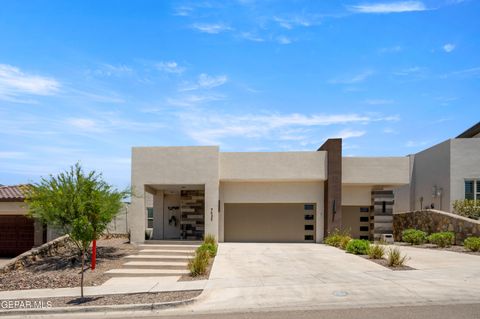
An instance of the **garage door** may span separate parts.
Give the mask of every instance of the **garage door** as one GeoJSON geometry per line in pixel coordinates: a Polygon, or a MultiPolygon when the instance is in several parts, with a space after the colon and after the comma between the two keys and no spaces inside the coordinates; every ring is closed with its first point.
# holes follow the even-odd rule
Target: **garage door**
{"type": "Polygon", "coordinates": [[[314,242],[315,238],[315,204],[275,203],[256,204],[232,203],[225,203],[224,235],[225,241],[230,242],[314,242]]]}
{"type": "Polygon", "coordinates": [[[20,254],[32,248],[34,244],[34,225],[33,220],[19,215],[8,215],[6,216],[0,216],[0,256],[5,257],[12,257],[20,254]]]}

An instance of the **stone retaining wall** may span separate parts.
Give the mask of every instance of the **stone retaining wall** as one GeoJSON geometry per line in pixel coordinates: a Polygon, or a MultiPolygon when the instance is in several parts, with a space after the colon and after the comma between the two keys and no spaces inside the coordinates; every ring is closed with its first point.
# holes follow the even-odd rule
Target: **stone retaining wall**
{"type": "Polygon", "coordinates": [[[46,243],[38,247],[32,248],[32,249],[21,254],[14,258],[6,264],[0,269],[0,273],[7,272],[14,269],[22,269],[29,265],[33,263],[38,259],[44,258],[44,257],[56,255],[60,250],[66,249],[70,249],[74,244],[70,240],[68,235],[64,235],[46,243]]]}
{"type": "Polygon", "coordinates": [[[395,240],[400,242],[402,231],[409,228],[419,229],[428,233],[429,234],[436,232],[450,231],[455,233],[455,238],[456,244],[462,245],[464,239],[471,236],[480,236],[480,221],[471,219],[451,213],[435,210],[421,210],[423,211],[401,212],[396,212],[393,216],[393,231],[395,240]]]}

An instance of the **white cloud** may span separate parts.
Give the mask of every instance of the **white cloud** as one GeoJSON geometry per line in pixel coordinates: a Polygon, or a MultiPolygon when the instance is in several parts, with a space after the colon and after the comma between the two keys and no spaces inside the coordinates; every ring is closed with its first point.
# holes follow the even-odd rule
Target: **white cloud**
{"type": "Polygon", "coordinates": [[[89,132],[100,132],[104,130],[100,127],[99,127],[96,121],[92,119],[86,118],[70,118],[66,120],[67,124],[82,131],[89,132]]]}
{"type": "Polygon", "coordinates": [[[241,37],[244,39],[255,42],[264,42],[265,40],[261,37],[253,33],[249,32],[244,32],[240,34],[240,38],[241,37]]]}
{"type": "Polygon", "coordinates": [[[364,102],[367,104],[372,105],[384,105],[393,104],[394,102],[394,100],[388,99],[368,99],[364,102]]]}
{"type": "Polygon", "coordinates": [[[428,8],[420,1],[397,1],[399,2],[384,3],[380,3],[360,4],[348,7],[352,12],[362,13],[384,14],[393,13],[411,12],[420,11],[424,11],[428,8]]]}
{"type": "Polygon", "coordinates": [[[0,159],[21,159],[26,158],[26,156],[27,154],[23,152],[11,151],[0,151],[0,159]]]}
{"type": "Polygon", "coordinates": [[[192,7],[182,5],[176,8],[175,9],[174,15],[179,16],[187,16],[191,15],[191,14],[194,10],[194,8],[192,7]]]}
{"type": "Polygon", "coordinates": [[[429,143],[426,141],[417,141],[409,140],[411,141],[407,141],[405,145],[407,147],[419,147],[427,145],[429,143]]]}
{"type": "Polygon", "coordinates": [[[354,137],[360,137],[366,134],[366,131],[362,130],[357,130],[345,129],[336,134],[334,137],[345,139],[351,138],[354,137]]]}
{"type": "Polygon", "coordinates": [[[390,47],[386,47],[382,48],[378,51],[381,53],[395,53],[399,52],[403,50],[402,46],[398,45],[390,47]]]}
{"type": "Polygon", "coordinates": [[[224,24],[220,23],[213,24],[203,23],[197,23],[192,25],[193,28],[200,32],[211,34],[216,34],[232,30],[232,28],[224,24]]]}
{"type": "Polygon", "coordinates": [[[120,76],[126,74],[130,74],[134,71],[131,68],[125,65],[102,64],[99,68],[93,71],[89,71],[86,73],[91,73],[98,76],[102,76],[106,77],[113,76],[120,76]]]}
{"type": "Polygon", "coordinates": [[[393,72],[394,75],[399,76],[411,76],[420,77],[424,75],[425,75],[426,69],[423,67],[413,66],[415,67],[410,67],[398,70],[398,71],[393,72]]]}
{"type": "Polygon", "coordinates": [[[185,68],[180,66],[177,62],[173,61],[163,61],[156,64],[155,65],[158,70],[169,73],[180,74],[184,72],[185,70],[185,68]]]}
{"type": "Polygon", "coordinates": [[[454,44],[448,43],[446,44],[442,47],[445,52],[447,53],[451,53],[456,47],[454,44]]]}
{"type": "Polygon", "coordinates": [[[354,84],[359,83],[364,81],[372,75],[374,74],[374,72],[370,70],[366,70],[366,71],[350,76],[337,78],[330,80],[329,83],[336,84],[354,84]]]}
{"type": "MultiPolygon", "coordinates": [[[[233,137],[238,138],[282,140],[297,141],[309,139],[308,132],[322,127],[334,125],[356,124],[366,124],[378,121],[396,121],[396,117],[390,117],[370,115],[353,114],[307,115],[294,113],[292,114],[251,114],[239,115],[212,113],[204,110],[190,111],[181,113],[180,116],[184,132],[200,144],[221,144],[223,139],[233,137]]],[[[366,131],[360,130],[347,129],[339,132],[339,135],[344,138],[357,137],[364,135],[366,131]]]]}
{"type": "Polygon", "coordinates": [[[279,44],[286,45],[292,43],[292,39],[291,39],[288,37],[284,36],[280,36],[276,38],[276,39],[279,44]]]}
{"type": "Polygon", "coordinates": [[[203,73],[198,76],[196,83],[185,83],[181,88],[180,86],[179,91],[190,91],[200,89],[210,89],[224,85],[228,80],[228,77],[225,75],[212,76],[205,73],[203,73]]]}
{"type": "Polygon", "coordinates": [[[308,27],[316,23],[317,23],[317,21],[313,21],[303,16],[295,15],[295,16],[287,18],[280,17],[274,16],[273,19],[280,26],[283,28],[290,30],[298,26],[304,27],[308,27]]]}
{"type": "Polygon", "coordinates": [[[223,97],[219,95],[185,95],[180,97],[172,98],[167,98],[166,103],[173,106],[184,107],[191,107],[199,105],[203,103],[221,100],[223,99],[223,97]]]}
{"type": "Polygon", "coordinates": [[[0,64],[0,98],[3,99],[15,102],[34,102],[22,100],[22,96],[27,95],[31,95],[44,96],[56,94],[60,88],[60,83],[56,80],[52,78],[24,73],[19,68],[5,64],[0,64]]]}

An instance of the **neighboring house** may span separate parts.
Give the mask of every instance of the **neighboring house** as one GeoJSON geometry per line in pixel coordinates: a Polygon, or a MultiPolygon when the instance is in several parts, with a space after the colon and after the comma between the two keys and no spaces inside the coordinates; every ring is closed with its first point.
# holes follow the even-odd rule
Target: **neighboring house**
{"type": "Polygon", "coordinates": [[[424,208],[433,208],[445,211],[452,211],[454,200],[471,199],[480,200],[480,122],[455,138],[450,139],[438,144],[418,153],[408,156],[410,163],[410,184],[402,187],[395,191],[396,196],[395,211],[403,211],[418,210],[424,208]]]}
{"type": "Polygon", "coordinates": [[[28,209],[25,203],[25,192],[29,186],[27,185],[16,185],[12,186],[0,186],[0,257],[15,256],[43,243],[46,242],[47,235],[42,224],[26,216],[28,209]]]}
{"type": "Polygon", "coordinates": [[[355,238],[377,238],[383,233],[392,233],[392,216],[394,200],[394,189],[409,183],[410,161],[409,157],[342,157],[342,139],[329,139],[318,151],[306,152],[220,152],[218,146],[178,147],[133,147],[132,152],[132,182],[134,194],[129,214],[129,225],[133,242],[144,242],[147,226],[152,226],[152,239],[200,239],[206,234],[213,234],[219,241],[258,242],[321,242],[326,235],[336,229],[349,229],[355,238]],[[147,197],[152,196],[152,210],[148,210],[147,197]]]}

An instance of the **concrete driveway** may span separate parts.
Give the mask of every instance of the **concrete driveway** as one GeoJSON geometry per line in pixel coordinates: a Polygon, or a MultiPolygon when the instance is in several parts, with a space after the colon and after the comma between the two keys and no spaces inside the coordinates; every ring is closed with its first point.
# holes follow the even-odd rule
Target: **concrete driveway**
{"type": "Polygon", "coordinates": [[[221,243],[207,286],[198,303],[191,306],[188,311],[200,312],[245,311],[276,309],[305,309],[408,305],[424,305],[458,303],[480,303],[480,256],[408,247],[399,248],[411,258],[407,264],[419,270],[393,271],[357,256],[352,255],[335,248],[318,244],[221,243]]]}

